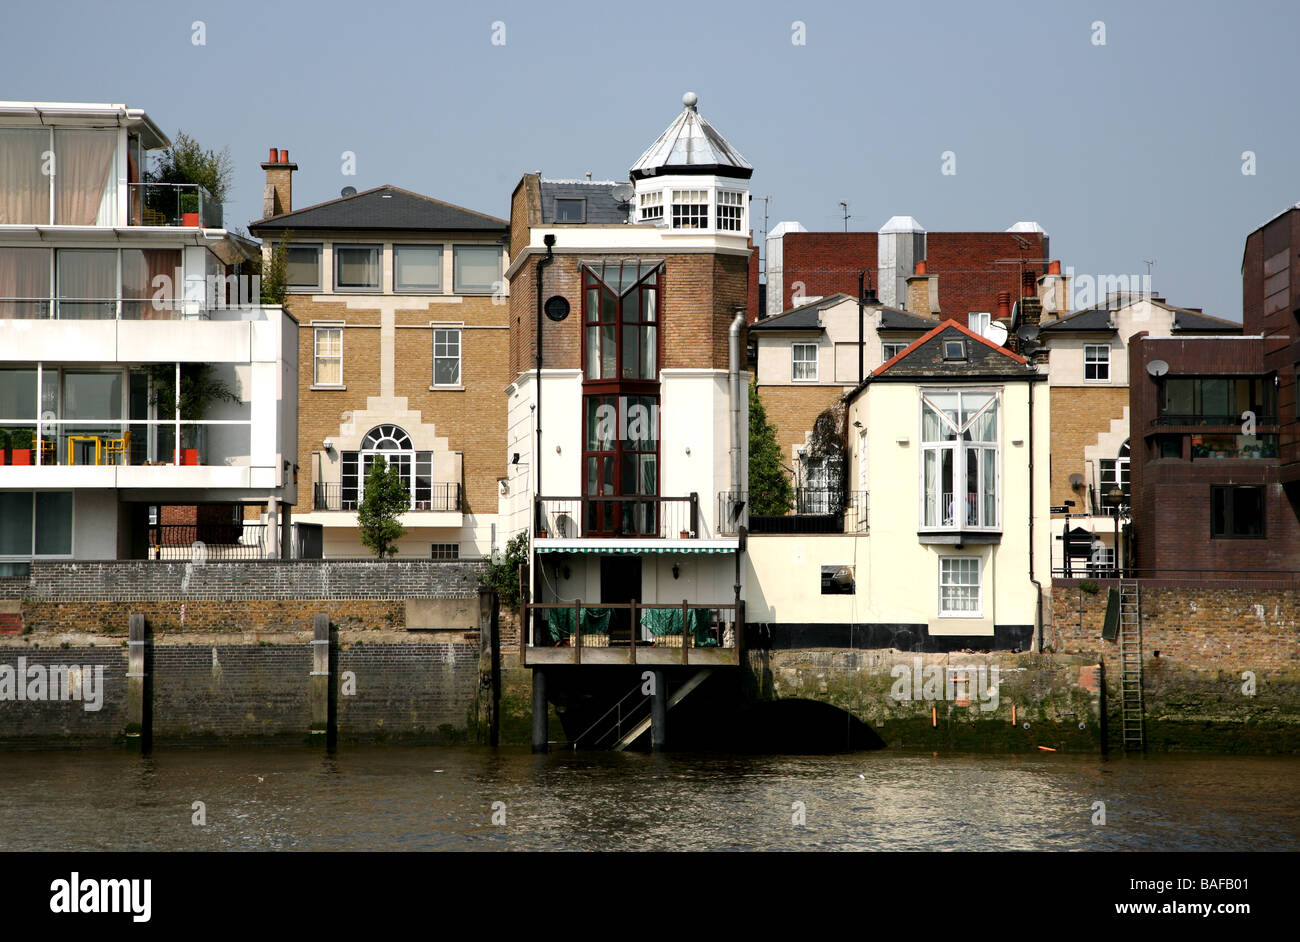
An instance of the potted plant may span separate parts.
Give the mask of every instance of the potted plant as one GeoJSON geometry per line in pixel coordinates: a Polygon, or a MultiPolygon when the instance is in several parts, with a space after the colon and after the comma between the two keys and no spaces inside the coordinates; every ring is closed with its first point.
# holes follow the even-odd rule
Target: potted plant
{"type": "Polygon", "coordinates": [[[198,192],[183,192],[180,196],[180,206],[182,217],[182,226],[187,227],[198,227],[200,224],[199,219],[200,201],[198,192]]]}
{"type": "MultiPolygon", "coordinates": [[[[213,375],[213,367],[206,363],[184,363],[181,369],[181,382],[179,395],[180,417],[183,423],[179,452],[173,456],[173,462],[179,457],[181,463],[187,465],[199,465],[199,451],[202,444],[201,431],[203,427],[189,423],[203,418],[215,402],[239,403],[239,396],[220,379],[213,375]]],[[[155,407],[159,418],[169,419],[173,416],[176,397],[174,368],[166,364],[149,368],[153,387],[152,403],[155,407]]]]}
{"type": "Polygon", "coordinates": [[[34,434],[28,429],[19,429],[9,434],[9,442],[10,446],[9,457],[10,463],[14,465],[31,465],[31,451],[34,434]]]}
{"type": "Polygon", "coordinates": [[[7,451],[9,447],[9,434],[7,430],[0,428],[0,465],[7,464],[7,451]]]}

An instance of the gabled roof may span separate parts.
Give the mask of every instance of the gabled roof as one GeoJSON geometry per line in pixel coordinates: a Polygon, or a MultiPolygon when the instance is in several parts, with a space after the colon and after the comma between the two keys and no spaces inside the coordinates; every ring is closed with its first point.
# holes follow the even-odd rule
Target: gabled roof
{"type": "Polygon", "coordinates": [[[448,230],[505,232],[509,226],[506,220],[471,210],[389,185],[384,185],[252,223],[248,226],[251,232],[279,230],[332,230],[411,231],[448,230]]]}
{"type": "Polygon", "coordinates": [[[915,330],[928,331],[936,325],[935,318],[918,315],[902,310],[880,305],[872,305],[878,306],[881,312],[881,321],[878,330],[915,330]]]}
{"type": "Polygon", "coordinates": [[[683,96],[683,110],[669,126],[646,150],[630,169],[633,180],[665,173],[714,173],[725,176],[749,178],[754,169],[697,111],[698,98],[692,91],[683,96]]]}
{"type": "Polygon", "coordinates": [[[542,225],[555,225],[555,199],[581,199],[585,201],[585,213],[583,223],[591,225],[608,225],[627,224],[629,220],[629,204],[619,202],[614,195],[614,190],[619,184],[613,181],[551,180],[541,179],[540,186],[542,225]]]}
{"type": "Polygon", "coordinates": [[[1157,307],[1173,313],[1171,331],[1175,333],[1239,333],[1242,329],[1242,323],[1204,314],[1200,312],[1171,305],[1157,298],[1148,297],[1131,299],[1111,308],[1105,301],[1088,308],[1081,309],[1041,323],[1040,331],[1057,333],[1062,332],[1084,332],[1113,333],[1115,329],[1111,322],[1112,314],[1141,300],[1145,300],[1157,307]]]}
{"type": "Polygon", "coordinates": [[[973,372],[983,375],[993,372],[1024,373],[1023,368],[1028,362],[1025,358],[999,346],[955,320],[949,319],[939,324],[873,371],[869,378],[874,379],[891,370],[898,372],[906,370],[909,375],[924,376],[969,373],[973,372]],[[945,339],[953,339],[954,331],[980,345],[972,348],[972,354],[959,366],[943,362],[942,357],[924,356],[945,339]],[[997,358],[1004,358],[1005,362],[999,363],[997,358]]]}

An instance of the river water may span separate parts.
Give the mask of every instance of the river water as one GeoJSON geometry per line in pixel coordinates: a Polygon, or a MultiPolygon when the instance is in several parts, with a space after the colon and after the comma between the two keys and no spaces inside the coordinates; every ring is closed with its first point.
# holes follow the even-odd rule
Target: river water
{"type": "Polygon", "coordinates": [[[1155,756],[1111,759],[1075,755],[941,754],[882,751],[829,756],[747,756],[569,752],[536,757],[522,749],[386,747],[344,748],[332,756],[304,749],[161,750],[146,758],[110,750],[0,753],[0,850],[809,850],[1300,850],[1300,758],[1155,756]],[[194,802],[203,802],[204,825],[196,824],[194,802]]]}

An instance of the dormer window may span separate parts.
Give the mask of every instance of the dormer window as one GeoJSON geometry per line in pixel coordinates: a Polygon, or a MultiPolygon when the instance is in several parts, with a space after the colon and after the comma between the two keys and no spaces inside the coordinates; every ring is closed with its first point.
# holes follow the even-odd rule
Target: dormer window
{"type": "Polygon", "coordinates": [[[640,193],[639,200],[640,219],[644,222],[661,222],[663,218],[663,195],[662,191],[640,193]]]}
{"type": "Polygon", "coordinates": [[[585,206],[586,200],[582,198],[555,198],[555,223],[585,223],[585,206]]]}
{"type": "Polygon", "coordinates": [[[739,232],[742,228],[743,204],[744,194],[738,191],[719,190],[717,197],[718,203],[716,213],[717,227],[718,231],[732,231],[739,232]]]}
{"type": "Polygon", "coordinates": [[[963,340],[945,340],[943,343],[943,359],[946,361],[962,361],[966,360],[965,343],[963,340]]]}
{"type": "Polygon", "coordinates": [[[682,190],[674,189],[672,204],[672,229],[707,229],[709,224],[709,191],[705,189],[696,189],[682,190]]]}

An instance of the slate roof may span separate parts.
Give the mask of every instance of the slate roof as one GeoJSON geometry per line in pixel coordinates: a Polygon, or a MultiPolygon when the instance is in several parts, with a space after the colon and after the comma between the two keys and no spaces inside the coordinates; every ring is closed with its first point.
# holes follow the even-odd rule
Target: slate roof
{"type": "MultiPolygon", "coordinates": [[[[846,301],[856,302],[856,298],[848,293],[840,292],[810,302],[769,318],[757,320],[749,327],[749,331],[782,331],[821,330],[820,311],[846,301]]],[[[905,311],[882,305],[877,302],[866,302],[866,308],[882,312],[879,330],[905,330],[928,331],[936,325],[935,319],[921,317],[905,311]]]]}
{"type": "Polygon", "coordinates": [[[1001,375],[1012,378],[1028,375],[1025,358],[997,345],[955,320],[949,319],[936,326],[896,355],[871,372],[868,381],[880,378],[885,374],[890,378],[910,378],[979,376],[1001,375]],[[951,339],[961,339],[967,341],[967,357],[960,361],[945,360],[943,356],[943,342],[951,339]]]}
{"type": "Polygon", "coordinates": [[[582,223],[592,225],[609,225],[628,224],[630,204],[620,204],[612,193],[619,183],[612,181],[540,180],[542,225],[556,224],[555,199],[585,199],[585,217],[582,223]]]}
{"type": "Polygon", "coordinates": [[[431,230],[508,231],[508,221],[389,185],[384,185],[252,223],[248,226],[251,232],[292,230],[297,231],[321,230],[424,231],[431,230]]]}
{"type": "MultiPolygon", "coordinates": [[[[1067,332],[1082,332],[1113,333],[1115,329],[1110,322],[1112,309],[1105,302],[1040,323],[1040,331],[1054,333],[1067,332]]],[[[1155,299],[1148,299],[1152,304],[1174,313],[1171,330],[1175,333],[1240,333],[1243,328],[1241,323],[1174,306],[1155,299]]]]}

